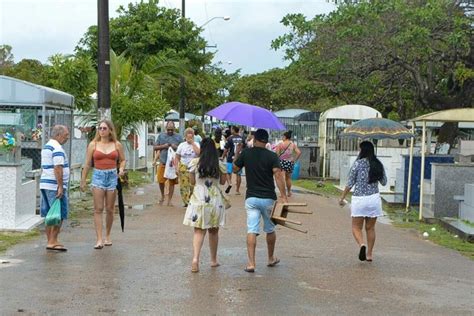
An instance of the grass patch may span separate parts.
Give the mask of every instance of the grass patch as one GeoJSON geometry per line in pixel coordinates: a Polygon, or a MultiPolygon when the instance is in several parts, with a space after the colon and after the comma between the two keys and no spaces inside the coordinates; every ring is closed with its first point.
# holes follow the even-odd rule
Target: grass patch
{"type": "Polygon", "coordinates": [[[141,186],[143,185],[151,182],[150,175],[151,174],[141,171],[128,171],[128,186],[130,187],[134,187],[141,186]]]}
{"type": "Polygon", "coordinates": [[[438,224],[431,224],[418,221],[418,212],[412,209],[406,213],[402,211],[395,211],[392,209],[387,209],[383,207],[393,221],[393,226],[409,229],[415,229],[421,236],[425,231],[430,235],[425,238],[437,244],[457,251],[471,259],[474,260],[474,243],[470,243],[457,237],[438,224]]]}
{"type": "Polygon", "coordinates": [[[0,233],[0,253],[2,253],[12,246],[25,241],[30,240],[39,236],[40,235],[39,230],[36,229],[29,232],[23,233],[12,232],[8,232],[0,233]]]}
{"type": "Polygon", "coordinates": [[[323,181],[319,181],[304,179],[300,179],[298,180],[294,180],[292,183],[296,186],[298,186],[305,189],[328,196],[339,196],[341,195],[341,191],[337,188],[334,186],[339,183],[338,182],[329,180],[323,181]]]}
{"type": "Polygon", "coordinates": [[[474,227],[474,223],[467,220],[463,220],[461,221],[468,225],[472,227],[474,227]]]}

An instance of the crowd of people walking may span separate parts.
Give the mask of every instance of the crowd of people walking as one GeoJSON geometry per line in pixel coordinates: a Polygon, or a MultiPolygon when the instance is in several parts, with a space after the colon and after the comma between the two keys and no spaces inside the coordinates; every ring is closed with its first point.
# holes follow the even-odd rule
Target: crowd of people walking
{"type": "MultiPolygon", "coordinates": [[[[301,155],[301,151],[293,140],[291,130],[283,133],[281,141],[273,147],[270,145],[268,132],[262,128],[252,132],[246,138],[238,126],[232,126],[229,131],[216,128],[210,137],[201,137],[197,128],[187,128],[182,136],[177,133],[174,123],[170,121],[165,124],[166,130],[158,136],[154,149],[158,162],[155,175],[159,186],[159,206],[166,202],[171,208],[175,185],[179,183],[181,200],[185,208],[183,224],[194,228],[191,272],[199,272],[201,251],[205,236],[208,232],[211,262],[210,266],[214,268],[220,265],[217,256],[219,229],[225,224],[226,210],[231,207],[229,196],[235,184],[235,195],[241,195],[242,173],[245,169],[246,181],[245,208],[247,213],[247,243],[248,261],[244,271],[251,273],[257,268],[255,256],[257,240],[262,228],[266,235],[268,258],[267,266],[273,267],[281,261],[275,254],[276,235],[274,223],[270,217],[275,200],[285,204],[291,196],[291,179],[294,167],[301,155]],[[276,196],[275,183],[281,196],[276,196]]],[[[88,146],[80,184],[81,190],[86,191],[89,169],[93,169],[90,185],[94,206],[94,220],[96,236],[95,249],[101,249],[105,246],[112,246],[112,227],[114,220],[116,192],[119,177],[124,176],[126,164],[123,146],[118,140],[113,122],[104,119],[98,125],[95,136],[88,146]],[[103,231],[103,216],[105,208],[105,235],[103,231]]],[[[383,166],[376,156],[371,142],[360,143],[360,153],[350,172],[347,185],[340,198],[341,206],[345,204],[347,194],[353,189],[351,210],[353,235],[359,247],[358,258],[363,261],[372,261],[375,241],[375,224],[378,216],[382,216],[381,200],[378,190],[378,182],[384,185],[387,181],[383,166]],[[365,224],[367,247],[364,241],[362,230],[365,224]]],[[[61,219],[65,220],[68,215],[67,190],[70,172],[68,158],[62,146],[69,139],[69,132],[66,126],[58,125],[52,129],[51,138],[42,151],[42,174],[40,182],[41,196],[41,215],[46,216],[54,200],[61,199],[61,219]]],[[[47,250],[68,251],[58,240],[61,225],[46,228],[47,250]]]]}

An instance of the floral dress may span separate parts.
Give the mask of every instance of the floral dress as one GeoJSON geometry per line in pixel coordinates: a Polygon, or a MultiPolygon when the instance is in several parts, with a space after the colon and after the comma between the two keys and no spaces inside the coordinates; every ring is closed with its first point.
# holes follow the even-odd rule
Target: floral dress
{"type": "MultiPolygon", "coordinates": [[[[194,173],[196,181],[192,195],[184,217],[183,224],[185,225],[202,229],[216,228],[225,224],[225,209],[231,206],[222,192],[219,185],[220,179],[212,178],[200,178],[199,173],[197,169],[198,159],[195,159],[190,162],[189,168],[189,172],[194,173]]],[[[219,166],[221,174],[225,174],[226,168],[224,164],[220,162],[219,166]]]]}

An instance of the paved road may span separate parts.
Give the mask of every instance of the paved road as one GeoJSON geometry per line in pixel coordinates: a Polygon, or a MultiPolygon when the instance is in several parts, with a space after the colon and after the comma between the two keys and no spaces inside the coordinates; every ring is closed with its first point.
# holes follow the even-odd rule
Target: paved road
{"type": "MultiPolygon", "coordinates": [[[[192,230],[182,225],[184,207],[159,207],[155,204],[142,210],[129,210],[125,233],[120,232],[117,224],[114,230],[113,246],[98,250],[93,250],[94,234],[91,220],[83,219],[80,226],[66,228],[62,235],[64,244],[70,249],[67,253],[46,253],[43,237],[15,247],[0,257],[11,263],[0,265],[0,315],[18,314],[25,315],[49,314],[53,315],[160,314],[222,314],[375,315],[474,315],[474,262],[452,251],[423,240],[415,233],[383,224],[377,226],[378,236],[373,264],[358,262],[357,248],[351,236],[348,210],[339,208],[335,199],[309,194],[295,194],[293,201],[307,202],[314,215],[296,215],[309,230],[308,235],[278,227],[277,254],[282,263],[274,268],[266,268],[266,249],[262,235],[257,242],[257,272],[251,275],[243,271],[246,263],[245,232],[245,215],[242,196],[232,196],[233,207],[228,212],[226,227],[221,230],[219,253],[221,267],[212,270],[208,265],[209,253],[207,246],[204,250],[199,274],[190,274],[192,230]]],[[[145,188],[145,195],[134,195],[127,200],[139,204],[156,202],[156,186],[150,185],[145,188]]],[[[177,196],[174,204],[180,205],[177,196]]]]}

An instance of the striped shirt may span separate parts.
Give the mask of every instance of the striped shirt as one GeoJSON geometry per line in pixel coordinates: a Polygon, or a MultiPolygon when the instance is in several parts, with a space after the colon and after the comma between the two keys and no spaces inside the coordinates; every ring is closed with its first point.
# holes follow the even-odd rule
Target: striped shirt
{"type": "Polygon", "coordinates": [[[63,148],[59,142],[51,138],[41,151],[41,158],[42,172],[40,180],[40,189],[53,190],[57,190],[57,181],[54,172],[54,166],[63,165],[63,187],[67,188],[69,179],[70,171],[68,159],[66,154],[63,148]]]}

